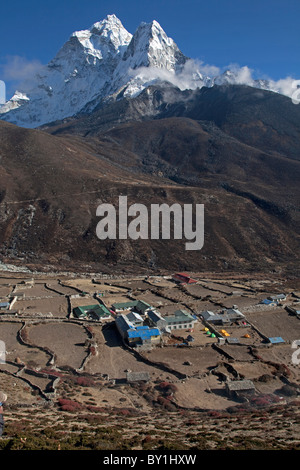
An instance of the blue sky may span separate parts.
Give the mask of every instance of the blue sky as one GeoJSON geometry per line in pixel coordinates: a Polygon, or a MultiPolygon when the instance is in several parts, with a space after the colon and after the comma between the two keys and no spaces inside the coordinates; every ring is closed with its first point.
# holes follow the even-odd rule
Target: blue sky
{"type": "Polygon", "coordinates": [[[6,79],[9,90],[14,85],[13,72],[7,77],[2,77],[3,71],[14,58],[19,57],[15,80],[22,69],[38,63],[46,64],[56,53],[73,31],[88,28],[95,22],[101,20],[108,14],[115,13],[129,32],[133,33],[142,21],[149,22],[154,19],[158,21],[169,36],[173,38],[184,54],[190,57],[221,68],[233,63],[253,69],[258,77],[269,77],[275,80],[289,76],[300,80],[300,56],[299,52],[300,38],[300,0],[171,0],[154,0],[146,2],[134,0],[50,0],[13,0],[1,3],[0,18],[0,79],[6,79]]]}

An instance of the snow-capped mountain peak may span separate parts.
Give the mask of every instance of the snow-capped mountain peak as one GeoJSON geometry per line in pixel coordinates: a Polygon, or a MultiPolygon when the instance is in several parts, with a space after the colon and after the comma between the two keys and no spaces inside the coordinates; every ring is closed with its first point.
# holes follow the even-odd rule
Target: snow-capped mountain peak
{"type": "Polygon", "coordinates": [[[76,114],[85,108],[90,110],[104,98],[115,93],[120,89],[127,85],[127,96],[143,89],[144,85],[141,81],[141,77],[132,78],[132,71],[144,67],[152,67],[177,72],[187,60],[172,39],[168,37],[157,21],[149,23],[141,23],[133,35],[126,30],[119,19],[114,15],[108,15],[104,20],[95,23],[88,29],[74,32],[50,62],[42,68],[30,83],[26,83],[0,110],[1,118],[25,127],[36,127],[52,121],[63,119],[76,114]]]}
{"type": "MultiPolygon", "coordinates": [[[[124,27],[119,19],[114,15],[108,15],[105,19],[99,22],[94,23],[89,30],[92,37],[97,37],[101,38],[101,42],[107,42],[114,46],[116,52],[121,52],[124,47],[128,46],[132,36],[124,27]]],[[[78,35],[78,32],[75,32],[74,35],[78,35]]]]}
{"type": "Polygon", "coordinates": [[[90,112],[103,100],[111,96],[118,97],[134,97],[148,86],[159,81],[169,82],[183,89],[226,84],[237,84],[246,83],[257,88],[276,90],[273,84],[260,80],[253,80],[247,66],[234,70],[226,70],[223,74],[211,77],[202,72],[195,62],[187,58],[180,50],[174,41],[165,32],[156,20],[149,23],[142,22],[133,35],[126,30],[120,20],[113,14],[95,23],[88,29],[75,31],[50,62],[39,70],[30,82],[24,83],[9,101],[0,108],[0,118],[18,125],[31,128],[76,115],[80,112],[90,112]]]}
{"type": "Polygon", "coordinates": [[[114,15],[108,15],[105,19],[92,25],[89,29],[85,30],[75,31],[50,63],[51,64],[55,64],[61,58],[66,60],[66,55],[70,55],[73,51],[77,54],[80,54],[80,47],[84,55],[96,57],[100,60],[109,56],[113,56],[117,54],[121,54],[127,47],[131,40],[132,36],[123,26],[120,20],[114,15]]]}
{"type": "Polygon", "coordinates": [[[157,21],[149,23],[142,22],[134,34],[128,47],[124,55],[123,60],[127,62],[132,69],[145,66],[146,67],[151,66],[168,70],[176,70],[181,65],[185,63],[186,59],[172,39],[168,37],[157,21]]]}

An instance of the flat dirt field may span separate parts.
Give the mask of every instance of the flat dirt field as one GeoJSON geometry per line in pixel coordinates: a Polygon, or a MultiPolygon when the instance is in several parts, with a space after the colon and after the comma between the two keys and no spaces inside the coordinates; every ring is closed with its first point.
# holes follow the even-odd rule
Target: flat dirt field
{"type": "MultiPolygon", "coordinates": [[[[28,364],[35,363],[44,367],[49,359],[49,356],[43,351],[37,348],[28,348],[26,345],[22,344],[18,338],[18,333],[22,326],[21,322],[0,322],[0,329],[1,341],[5,342],[6,356],[6,361],[15,362],[18,357],[22,363],[28,364]]],[[[1,363],[0,367],[3,366],[1,363]]]]}
{"type": "Polygon", "coordinates": [[[207,297],[212,297],[225,298],[225,296],[222,292],[208,289],[208,288],[202,285],[196,284],[192,284],[184,287],[184,290],[188,293],[192,295],[201,299],[203,299],[207,297]]]}
{"type": "Polygon", "coordinates": [[[107,283],[94,282],[90,279],[84,280],[86,279],[74,279],[76,280],[65,281],[64,285],[67,286],[73,287],[81,291],[84,291],[89,293],[108,292],[114,292],[125,293],[129,291],[129,289],[120,287],[111,286],[106,284],[107,283]]]}
{"type": "Polygon", "coordinates": [[[286,342],[295,340],[300,339],[300,322],[298,318],[294,315],[289,314],[287,311],[279,307],[277,307],[270,310],[266,310],[262,312],[250,313],[252,312],[247,313],[247,317],[251,323],[257,327],[262,333],[268,337],[282,337],[286,342]]]}
{"type": "Polygon", "coordinates": [[[78,307],[91,305],[95,305],[99,304],[98,300],[95,299],[95,298],[88,296],[86,297],[70,298],[71,311],[72,309],[72,312],[74,308],[78,307]]]}
{"type": "Polygon", "coordinates": [[[4,298],[11,294],[12,290],[12,287],[6,286],[1,286],[0,284],[0,298],[4,298]]]}
{"type": "Polygon", "coordinates": [[[227,294],[232,294],[235,289],[222,283],[212,282],[200,282],[200,284],[207,288],[212,290],[213,291],[222,293],[227,294]]]}
{"type": "Polygon", "coordinates": [[[130,291],[139,290],[144,291],[149,289],[149,284],[147,281],[139,279],[132,279],[130,280],[118,280],[106,282],[107,285],[112,285],[110,286],[118,287],[129,290],[130,291]]]}
{"type": "Polygon", "coordinates": [[[153,307],[156,308],[166,305],[169,305],[173,303],[172,301],[154,293],[147,291],[135,295],[136,299],[141,300],[143,300],[153,307]]]}
{"type": "Polygon", "coordinates": [[[239,296],[235,295],[233,296],[229,296],[225,298],[223,298],[221,303],[224,308],[232,308],[234,304],[235,305],[241,310],[246,307],[246,308],[253,307],[253,309],[257,308],[258,303],[259,299],[254,295],[243,295],[239,296]]]}
{"type": "Polygon", "coordinates": [[[204,311],[211,311],[215,313],[219,312],[221,308],[220,304],[220,300],[218,300],[216,304],[212,301],[206,300],[208,301],[203,300],[199,300],[193,299],[187,304],[189,308],[193,310],[193,312],[199,314],[204,311]]]}
{"type": "MultiPolygon", "coordinates": [[[[262,363],[258,361],[249,362],[243,361],[244,362],[235,361],[234,365],[235,370],[240,374],[252,380],[256,379],[266,374],[272,377],[276,371],[275,367],[270,364],[262,363]]],[[[273,381],[277,383],[275,377],[273,381]]],[[[283,384],[279,381],[281,385],[283,384]]]]}
{"type": "Polygon", "coordinates": [[[52,316],[58,318],[65,318],[68,314],[68,302],[66,298],[62,296],[58,295],[53,297],[43,299],[35,298],[28,300],[24,299],[18,300],[14,303],[13,309],[18,311],[19,314],[25,316],[37,315],[44,316],[52,316]]]}
{"type": "Polygon", "coordinates": [[[223,410],[230,406],[237,404],[235,402],[227,397],[225,393],[224,386],[216,376],[211,375],[201,379],[193,378],[189,379],[188,384],[184,383],[176,384],[178,390],[176,393],[176,400],[179,405],[185,408],[189,408],[191,407],[205,409],[223,410]]]}
{"type": "Polygon", "coordinates": [[[177,303],[173,301],[167,301],[166,304],[160,307],[157,307],[157,310],[161,315],[166,316],[172,316],[176,310],[185,310],[191,313],[190,309],[184,304],[180,303],[177,303]]]}
{"type": "Polygon", "coordinates": [[[223,360],[222,356],[216,351],[209,346],[207,347],[201,347],[189,348],[171,347],[167,347],[154,349],[150,352],[144,354],[148,359],[155,362],[162,362],[166,364],[171,368],[179,371],[184,374],[188,374],[190,376],[201,373],[208,372],[209,368],[214,366],[223,360]],[[192,365],[186,365],[185,362],[188,362],[192,365]]]}
{"type": "Polygon", "coordinates": [[[56,362],[58,366],[68,365],[73,368],[79,368],[87,354],[85,346],[85,342],[88,336],[86,331],[82,326],[70,323],[59,322],[61,323],[45,323],[29,326],[29,340],[34,345],[47,348],[55,354],[56,358],[56,362]]]}
{"type": "Polygon", "coordinates": [[[190,295],[189,295],[182,291],[178,289],[170,288],[164,288],[159,291],[159,292],[161,296],[178,303],[188,303],[194,300],[192,299],[190,295]]]}
{"type": "Polygon", "coordinates": [[[78,290],[68,286],[67,283],[62,285],[62,284],[57,281],[53,280],[47,282],[48,291],[48,293],[51,288],[51,292],[55,292],[61,295],[74,295],[78,294],[78,290]]]}
{"type": "Polygon", "coordinates": [[[20,284],[16,286],[13,292],[13,294],[18,295],[23,294],[25,298],[28,297],[32,298],[33,297],[37,298],[39,297],[43,298],[59,296],[61,295],[48,289],[44,283],[37,283],[30,287],[20,284]]]}
{"type": "Polygon", "coordinates": [[[227,354],[236,361],[245,361],[245,362],[253,360],[253,356],[250,351],[250,349],[248,346],[236,344],[236,345],[225,344],[225,345],[220,346],[220,350],[225,351],[223,352],[227,354]]]}
{"type": "Polygon", "coordinates": [[[108,308],[111,308],[113,304],[118,303],[122,303],[130,301],[131,300],[133,300],[125,294],[119,293],[106,293],[105,291],[103,298],[103,300],[105,304],[108,308]]]}
{"type": "Polygon", "coordinates": [[[160,277],[155,277],[149,276],[151,277],[147,278],[147,284],[148,282],[151,286],[158,287],[164,287],[171,288],[175,287],[174,281],[160,277]]]}

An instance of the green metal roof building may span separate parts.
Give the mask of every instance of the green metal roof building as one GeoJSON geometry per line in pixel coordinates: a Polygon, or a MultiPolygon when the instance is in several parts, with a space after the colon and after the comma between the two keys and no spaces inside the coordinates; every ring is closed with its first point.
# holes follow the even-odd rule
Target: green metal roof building
{"type": "Polygon", "coordinates": [[[171,329],[176,329],[193,328],[194,325],[197,320],[196,318],[184,310],[179,310],[175,311],[173,316],[164,316],[163,318],[167,323],[167,327],[171,329]]]}
{"type": "Polygon", "coordinates": [[[81,306],[77,307],[73,309],[73,312],[76,317],[82,319],[94,319],[98,320],[102,319],[109,318],[111,315],[110,311],[103,305],[97,304],[93,304],[95,305],[81,306]]]}
{"type": "Polygon", "coordinates": [[[134,300],[120,303],[116,303],[112,305],[112,309],[117,312],[118,311],[129,310],[133,310],[141,314],[143,314],[148,310],[152,308],[148,303],[142,300],[134,300]]]}

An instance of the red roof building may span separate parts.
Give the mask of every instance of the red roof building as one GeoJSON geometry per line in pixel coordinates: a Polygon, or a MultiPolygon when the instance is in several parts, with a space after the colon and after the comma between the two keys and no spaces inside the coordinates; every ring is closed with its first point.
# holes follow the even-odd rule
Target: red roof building
{"type": "Polygon", "coordinates": [[[184,273],[177,273],[172,276],[174,281],[186,284],[196,283],[198,281],[196,280],[191,278],[188,274],[184,273]]]}

